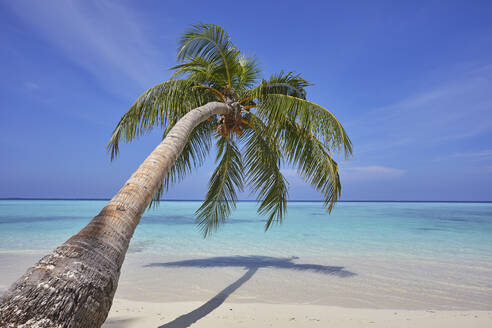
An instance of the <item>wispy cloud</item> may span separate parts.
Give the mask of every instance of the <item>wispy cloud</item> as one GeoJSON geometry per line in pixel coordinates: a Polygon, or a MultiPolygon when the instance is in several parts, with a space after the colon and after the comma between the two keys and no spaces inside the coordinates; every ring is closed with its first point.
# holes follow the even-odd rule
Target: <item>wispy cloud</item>
{"type": "Polygon", "coordinates": [[[38,89],[41,87],[38,84],[30,81],[24,83],[25,88],[32,90],[38,89]]]}
{"type": "Polygon", "coordinates": [[[458,157],[477,158],[481,158],[483,159],[492,157],[492,150],[482,150],[484,151],[475,152],[461,153],[457,153],[453,156],[458,157]]]}
{"type": "Polygon", "coordinates": [[[473,137],[492,131],[492,94],[489,89],[492,82],[492,65],[487,65],[482,67],[468,71],[452,79],[430,88],[426,91],[411,95],[395,103],[368,111],[352,121],[346,124],[350,131],[354,131],[354,142],[357,146],[356,150],[358,154],[384,150],[392,147],[415,144],[429,146],[440,144],[473,137]]]}
{"type": "Polygon", "coordinates": [[[402,169],[374,165],[372,166],[364,166],[354,167],[342,168],[341,173],[341,178],[347,181],[357,181],[380,180],[395,179],[400,177],[406,173],[406,171],[402,169]]]}
{"type": "Polygon", "coordinates": [[[27,23],[33,25],[41,36],[63,51],[68,58],[82,67],[99,80],[102,86],[118,93],[118,87],[130,82],[141,88],[146,88],[155,83],[164,72],[164,68],[154,47],[147,36],[141,22],[132,11],[125,7],[119,2],[109,1],[56,1],[16,1],[10,2],[11,9],[27,23]]]}
{"type": "Polygon", "coordinates": [[[444,160],[453,158],[457,158],[473,160],[491,160],[492,158],[492,149],[488,149],[486,150],[479,151],[473,152],[457,152],[446,156],[442,156],[435,159],[437,160],[444,160]]]}

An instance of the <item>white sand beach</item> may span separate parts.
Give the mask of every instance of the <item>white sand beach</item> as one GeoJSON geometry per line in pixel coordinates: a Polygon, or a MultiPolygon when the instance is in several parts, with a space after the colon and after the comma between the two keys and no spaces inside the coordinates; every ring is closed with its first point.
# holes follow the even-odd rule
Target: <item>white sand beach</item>
{"type": "MultiPolygon", "coordinates": [[[[463,263],[459,265],[450,260],[439,262],[411,259],[367,258],[305,258],[243,257],[183,258],[137,253],[130,253],[125,262],[113,306],[104,327],[132,328],[137,327],[333,327],[492,327],[492,263],[463,263]]],[[[31,264],[39,258],[41,254],[1,253],[0,258],[0,294],[31,264]]]]}
{"type": "Polygon", "coordinates": [[[107,328],[114,327],[122,328],[143,327],[181,328],[190,326],[207,328],[222,327],[338,327],[342,328],[373,327],[397,327],[434,328],[438,327],[455,328],[469,327],[478,328],[490,328],[492,321],[492,311],[445,311],[423,310],[407,310],[347,308],[321,305],[297,304],[234,303],[225,303],[208,315],[202,318],[199,313],[191,312],[204,304],[200,302],[188,302],[156,303],[132,301],[121,299],[116,299],[108,319],[103,327],[107,328]]]}

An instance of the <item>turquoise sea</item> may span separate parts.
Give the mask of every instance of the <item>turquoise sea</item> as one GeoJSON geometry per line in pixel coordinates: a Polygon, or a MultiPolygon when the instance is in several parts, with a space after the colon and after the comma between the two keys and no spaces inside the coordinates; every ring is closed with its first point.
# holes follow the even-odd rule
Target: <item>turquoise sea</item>
{"type": "MultiPolygon", "coordinates": [[[[282,224],[273,226],[269,231],[264,232],[265,218],[257,215],[255,202],[239,202],[236,209],[226,224],[210,238],[204,239],[195,224],[194,213],[201,203],[194,201],[163,201],[157,209],[150,210],[145,213],[131,243],[129,253],[169,254],[189,256],[246,255],[290,256],[370,256],[453,259],[476,260],[488,262],[492,260],[492,203],[398,202],[340,202],[330,216],[319,202],[289,202],[287,216],[282,224]]],[[[51,250],[79,231],[108,202],[101,200],[0,200],[0,253],[31,252],[43,252],[51,250]]]]}

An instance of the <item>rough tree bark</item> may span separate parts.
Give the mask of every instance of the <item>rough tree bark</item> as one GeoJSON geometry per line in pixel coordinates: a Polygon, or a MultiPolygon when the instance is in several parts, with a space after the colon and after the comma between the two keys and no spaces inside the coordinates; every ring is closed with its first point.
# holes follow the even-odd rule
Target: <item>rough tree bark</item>
{"type": "Polygon", "coordinates": [[[180,119],[165,138],[145,160],[119,191],[90,223],[79,232],[42,259],[17,280],[0,299],[0,327],[13,327],[20,328],[35,327],[39,328],[52,327],[85,327],[89,328],[100,327],[105,320],[110,309],[117,286],[121,267],[132,236],[142,214],[151,201],[167,173],[181,153],[192,131],[197,125],[215,114],[224,114],[230,112],[231,107],[223,103],[213,102],[192,110],[180,119]]]}

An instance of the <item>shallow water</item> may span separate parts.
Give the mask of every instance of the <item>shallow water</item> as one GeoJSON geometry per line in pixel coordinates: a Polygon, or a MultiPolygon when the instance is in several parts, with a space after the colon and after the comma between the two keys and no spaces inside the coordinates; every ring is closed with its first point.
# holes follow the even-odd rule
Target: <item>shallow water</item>
{"type": "MultiPolygon", "coordinates": [[[[145,213],[132,241],[122,271],[117,294],[118,298],[163,302],[208,300],[224,288],[241,284],[227,299],[233,302],[299,303],[371,308],[438,309],[492,309],[492,203],[386,203],[340,202],[330,216],[318,202],[289,202],[286,220],[264,233],[265,219],[256,214],[255,203],[241,201],[229,221],[210,238],[203,239],[195,224],[193,214],[200,202],[162,202],[159,208],[145,213]],[[248,279],[240,278],[249,274],[248,279]]],[[[106,201],[68,201],[0,200],[0,294],[40,257],[80,230],[105,205],[106,201]]]]}
{"type": "MultiPolygon", "coordinates": [[[[382,202],[343,202],[338,204],[330,216],[319,202],[289,202],[287,215],[281,225],[274,225],[269,231],[264,232],[265,218],[257,215],[255,202],[240,202],[227,223],[210,238],[203,239],[195,223],[194,212],[199,206],[200,202],[164,201],[160,206],[145,213],[134,235],[129,252],[201,256],[233,255],[306,256],[370,256],[469,259],[488,261],[492,260],[492,203],[434,203],[382,202]]],[[[0,252],[35,251],[51,250],[77,232],[105,205],[107,201],[67,200],[0,200],[0,252]]]]}

